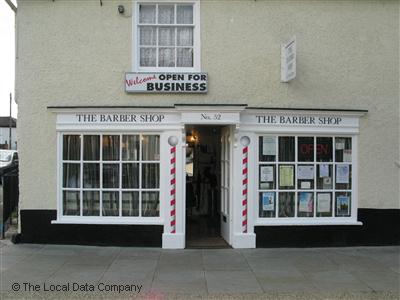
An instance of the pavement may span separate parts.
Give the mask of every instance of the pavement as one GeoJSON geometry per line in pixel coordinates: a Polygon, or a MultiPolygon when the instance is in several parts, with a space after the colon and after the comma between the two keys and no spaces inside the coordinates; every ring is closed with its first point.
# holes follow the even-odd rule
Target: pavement
{"type": "Polygon", "coordinates": [[[104,247],[65,245],[13,244],[7,240],[1,240],[0,245],[0,283],[1,287],[0,299],[60,299],[77,298],[130,299],[134,298],[155,299],[327,299],[400,299],[400,247],[301,248],[257,249],[200,249],[168,250],[156,248],[104,247]]]}

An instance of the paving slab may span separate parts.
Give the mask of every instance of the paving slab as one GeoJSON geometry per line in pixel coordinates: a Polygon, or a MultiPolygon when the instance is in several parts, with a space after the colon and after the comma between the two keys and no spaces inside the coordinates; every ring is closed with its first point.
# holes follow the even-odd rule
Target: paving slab
{"type": "Polygon", "coordinates": [[[318,291],[312,283],[312,281],[306,278],[300,271],[294,270],[289,271],[287,270],[267,270],[263,271],[255,271],[254,273],[258,281],[264,292],[268,293],[275,292],[283,293],[286,292],[316,292],[318,291]]]}
{"type": "Polygon", "coordinates": [[[81,284],[89,283],[93,284],[98,283],[103,275],[107,269],[107,267],[100,265],[84,265],[84,266],[77,264],[78,265],[69,264],[65,264],[60,269],[53,273],[49,279],[45,281],[51,283],[56,283],[60,284],[70,282],[83,283],[81,284]]]}
{"type": "Polygon", "coordinates": [[[205,271],[205,275],[207,283],[208,292],[212,294],[227,293],[241,294],[242,293],[262,293],[263,291],[255,276],[251,271],[225,270],[224,271],[218,270],[212,271],[205,271]]]}
{"type": "Polygon", "coordinates": [[[360,292],[372,292],[372,289],[368,285],[361,281],[351,274],[345,271],[338,270],[336,271],[327,271],[306,273],[304,276],[311,281],[314,286],[322,293],[345,292],[353,291],[360,292]]]}
{"type": "Polygon", "coordinates": [[[208,249],[203,251],[203,262],[205,270],[240,270],[249,271],[250,267],[242,253],[239,251],[231,249],[208,249]]]}
{"type": "Polygon", "coordinates": [[[196,295],[203,295],[207,294],[207,291],[205,278],[204,271],[174,271],[157,271],[154,278],[151,290],[154,293],[190,293],[196,295]]]}
{"type": "Polygon", "coordinates": [[[397,292],[400,299],[400,274],[395,272],[387,271],[388,272],[374,271],[357,271],[355,272],[351,272],[352,275],[360,281],[364,283],[376,292],[377,291],[390,291],[397,292]]]}
{"type": "Polygon", "coordinates": [[[167,271],[172,270],[183,271],[187,270],[196,271],[203,271],[202,256],[202,250],[196,250],[190,249],[192,250],[170,251],[172,250],[163,251],[160,256],[158,262],[157,269],[167,271]]]}

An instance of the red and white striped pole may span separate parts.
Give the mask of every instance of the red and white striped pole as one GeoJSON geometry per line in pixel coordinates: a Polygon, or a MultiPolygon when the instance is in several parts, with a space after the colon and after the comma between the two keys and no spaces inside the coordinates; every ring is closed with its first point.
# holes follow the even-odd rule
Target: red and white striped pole
{"type": "Polygon", "coordinates": [[[248,222],[247,224],[248,216],[248,146],[250,142],[250,141],[249,137],[245,136],[243,136],[240,141],[243,147],[242,152],[242,231],[243,233],[247,233],[248,227],[248,222]]]}
{"type": "Polygon", "coordinates": [[[171,233],[175,234],[176,232],[176,146],[178,142],[178,138],[175,136],[170,136],[168,139],[168,143],[169,143],[171,147],[170,148],[170,221],[171,233]]]}

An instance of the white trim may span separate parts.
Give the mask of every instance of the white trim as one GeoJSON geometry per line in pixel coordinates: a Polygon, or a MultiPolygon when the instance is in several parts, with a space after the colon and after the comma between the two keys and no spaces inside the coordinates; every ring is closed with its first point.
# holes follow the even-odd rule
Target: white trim
{"type": "MultiPolygon", "coordinates": [[[[329,218],[325,218],[321,217],[317,220],[302,220],[291,218],[286,218],[273,221],[259,219],[255,221],[255,226],[302,226],[323,225],[363,225],[363,223],[352,218],[344,220],[341,218],[334,218],[336,219],[329,218]],[[320,219],[326,219],[325,221],[320,219]]],[[[305,219],[307,218],[302,218],[305,219]]]]}
{"type": "MultiPolygon", "coordinates": [[[[201,72],[201,39],[200,35],[201,31],[200,2],[200,0],[177,0],[173,1],[167,0],[160,0],[156,1],[152,0],[132,0],[132,41],[131,45],[132,47],[131,51],[132,55],[132,71],[137,73],[146,72],[158,72],[179,73],[186,72],[184,73],[201,72]],[[141,3],[152,4],[193,4],[193,23],[191,26],[194,28],[193,33],[193,67],[187,68],[180,67],[182,68],[144,67],[140,67],[139,64],[140,59],[138,27],[139,13],[139,6],[141,3]]],[[[181,26],[179,25],[169,25],[172,26],[181,26]]],[[[161,26],[158,24],[154,26],[161,26]]]]}
{"type": "Polygon", "coordinates": [[[59,219],[51,221],[52,224],[97,224],[106,225],[115,224],[128,225],[126,224],[133,225],[163,225],[165,220],[158,218],[148,218],[140,217],[140,219],[127,217],[123,217],[123,219],[120,217],[79,217],[72,217],[64,216],[59,219]]]}

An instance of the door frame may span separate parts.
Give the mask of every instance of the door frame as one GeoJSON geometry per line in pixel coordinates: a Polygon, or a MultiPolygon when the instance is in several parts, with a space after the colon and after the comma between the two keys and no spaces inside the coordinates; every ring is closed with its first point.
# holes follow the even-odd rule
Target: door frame
{"type": "MultiPolygon", "coordinates": [[[[222,238],[232,247],[233,229],[233,185],[232,179],[233,181],[234,156],[233,158],[234,153],[235,129],[237,127],[237,123],[222,123],[224,124],[219,123],[211,124],[186,123],[182,125],[182,139],[184,142],[184,149],[181,154],[182,167],[181,170],[183,175],[182,180],[181,188],[183,200],[182,202],[183,208],[183,232],[185,244],[186,249],[186,220],[187,216],[186,205],[186,186],[185,182],[186,178],[186,146],[187,148],[186,139],[186,125],[201,126],[214,125],[219,127],[224,128],[228,127],[230,136],[229,151],[230,158],[229,165],[230,166],[229,171],[230,180],[229,193],[229,203],[228,205],[229,209],[228,213],[229,231],[229,239],[227,240],[223,238],[221,233],[222,227],[220,229],[220,233],[222,238]]],[[[219,143],[219,147],[221,147],[221,143],[219,143]]]]}

